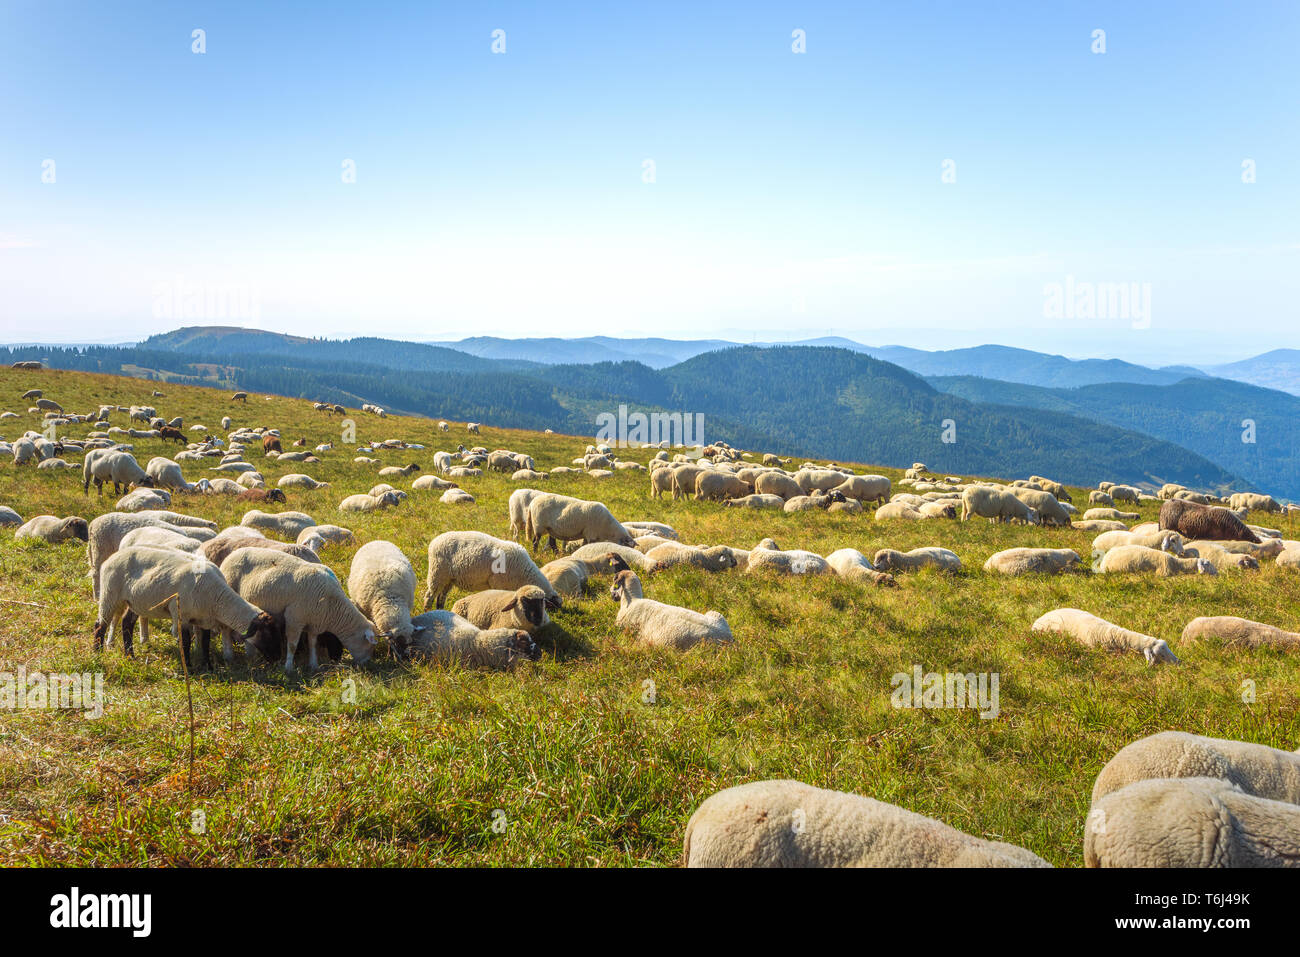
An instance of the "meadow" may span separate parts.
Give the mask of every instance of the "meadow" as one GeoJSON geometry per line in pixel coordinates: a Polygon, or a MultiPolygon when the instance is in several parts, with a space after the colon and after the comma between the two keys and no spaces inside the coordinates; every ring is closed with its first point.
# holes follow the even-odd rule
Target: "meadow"
{"type": "MultiPolygon", "coordinates": [[[[540,487],[605,502],[619,519],[667,521],[686,542],[751,547],[764,537],[819,553],[942,545],[963,558],[961,573],[900,573],[898,588],[878,588],[826,577],[783,577],[675,569],[645,579],[646,597],[725,615],[737,640],[678,653],[642,649],[617,630],[606,578],[583,600],[568,600],[539,638],[544,658],[507,674],[408,664],[380,656],[360,669],[344,663],[290,679],[275,663],[187,674],[165,628],[131,658],[91,650],[95,614],[83,543],[46,545],[0,533],[0,672],[104,673],[104,716],[45,709],[0,710],[0,863],[8,865],[265,865],[676,866],[685,823],[696,806],[716,790],[753,780],[788,777],[901,805],[979,836],[1019,844],[1059,866],[1081,866],[1084,821],[1095,774],[1117,750],[1137,737],[1172,729],[1293,749],[1300,745],[1300,656],[1178,641],[1184,625],[1197,615],[1237,615],[1296,629],[1300,575],[1267,561],[1259,571],[1170,578],[1076,574],[1002,578],[980,568],[992,552],[1020,545],[1071,547],[1088,559],[1093,532],[970,521],[878,522],[865,515],[725,509],[717,503],[651,499],[645,472],[617,472],[612,477],[556,476],[540,487]],[[1115,655],[1029,630],[1036,617],[1062,605],[1085,609],[1133,630],[1167,639],[1184,664],[1150,668],[1139,654],[1115,655]],[[922,671],[999,674],[999,715],[990,721],[964,709],[897,709],[891,703],[891,675],[922,671]]],[[[571,463],[591,439],[484,426],[475,437],[459,421],[444,435],[429,419],[351,413],[359,442],[343,446],[340,417],[316,412],[310,401],[252,394],[245,407],[216,390],[85,373],[3,369],[0,378],[1,435],[10,440],[41,421],[19,397],[33,387],[75,412],[145,403],[219,433],[219,419],[280,429],[286,440],[336,444],[319,465],[275,462],[249,450],[270,484],[289,471],[306,471],[332,487],[290,494],[288,507],[401,546],[423,582],[428,541],[447,529],[475,529],[508,538],[507,498],[517,485],[498,473],[458,481],[478,499],[474,505],[440,505],[437,493],[415,492],[400,507],[368,515],[339,514],[336,503],[383,480],[409,490],[411,478],[379,479],[377,465],[353,464],[356,445],[393,436],[427,448],[373,453],[384,465],[431,464],[434,450],[476,445],[528,452],[541,470],[571,463]]],[[[113,510],[114,496],[82,493],[80,471],[41,471],[0,462],[0,501],[21,513],[94,516],[113,510]]],[[[175,496],[173,509],[236,525],[248,506],[223,496],[175,496]]],[[[175,442],[133,440],[139,462],[178,451],[175,442]]],[[[344,581],[355,546],[321,555],[344,581]]],[[[898,480],[899,469],[842,462],[898,480]]],[[[207,462],[184,464],[190,482],[207,474],[207,462]]],[[[653,449],[619,452],[644,464],[653,449]]],[[[1277,516],[1253,515],[1250,521],[1279,528],[1277,516]]],[[[1087,490],[1071,488],[1075,504],[1086,508],[1087,490]]],[[[68,426],[59,433],[81,438],[88,426],[68,426]]],[[[1143,503],[1142,520],[1155,520],[1156,505],[1143,503]]]]}

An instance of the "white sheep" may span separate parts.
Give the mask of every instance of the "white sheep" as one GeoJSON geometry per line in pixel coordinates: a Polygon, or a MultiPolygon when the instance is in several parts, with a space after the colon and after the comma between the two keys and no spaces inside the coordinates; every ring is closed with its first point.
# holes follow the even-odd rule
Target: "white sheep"
{"type": "Polygon", "coordinates": [[[616,622],[624,631],[633,632],[641,643],[656,647],[668,647],[684,652],[703,641],[732,642],[731,631],[724,617],[718,611],[710,611],[704,614],[644,598],[640,581],[632,570],[623,570],[615,575],[609,595],[620,604],[616,622]]]}
{"type": "Polygon", "coordinates": [[[912,549],[905,553],[892,549],[882,549],[877,551],[872,559],[872,565],[879,570],[892,571],[914,570],[929,566],[945,571],[959,571],[962,566],[961,559],[951,550],[935,546],[912,549]]]}
{"type": "Polygon", "coordinates": [[[1022,548],[1005,549],[992,555],[984,565],[984,571],[1008,575],[1017,575],[1037,573],[1055,574],[1076,568],[1081,560],[1079,555],[1071,549],[1022,548]]]}
{"type": "Polygon", "coordinates": [[[378,496],[374,496],[367,493],[360,493],[348,496],[339,503],[338,510],[344,512],[372,512],[388,507],[398,506],[402,500],[401,496],[395,491],[387,491],[378,496]]]}
{"type": "Polygon", "coordinates": [[[525,585],[513,591],[498,589],[482,591],[462,598],[453,605],[452,611],[481,629],[485,630],[506,628],[520,630],[532,634],[549,624],[546,592],[534,585],[525,585]]]}
{"type": "Polygon", "coordinates": [[[1051,867],[1047,862],[1018,845],[976,838],[935,819],[861,795],[818,788],[793,780],[769,780],[749,783],[714,793],[697,808],[686,825],[683,855],[687,867],[1051,867]]]}
{"type": "Polygon", "coordinates": [[[1272,625],[1232,616],[1197,617],[1186,625],[1181,636],[1184,642],[1193,642],[1201,638],[1212,637],[1221,640],[1225,646],[1250,648],[1271,647],[1287,650],[1300,650],[1300,633],[1287,631],[1272,625]]]}
{"type": "Polygon", "coordinates": [[[0,527],[8,527],[23,525],[23,520],[20,514],[9,506],[0,506],[0,527]]]}
{"type": "Polygon", "coordinates": [[[513,590],[529,583],[542,588],[552,608],[560,608],[561,598],[521,544],[496,538],[481,532],[467,531],[450,531],[436,536],[429,544],[427,585],[422,607],[426,611],[435,603],[441,609],[452,586],[472,591],[500,588],[513,590]]]}
{"type": "Polygon", "coordinates": [[[276,485],[282,489],[286,488],[310,490],[330,487],[330,483],[317,481],[311,476],[301,473],[289,473],[280,477],[276,485]]]}
{"type": "Polygon", "coordinates": [[[295,540],[303,529],[313,527],[317,524],[311,516],[299,511],[288,511],[277,513],[269,513],[256,509],[251,509],[244,514],[240,524],[244,527],[258,529],[291,541],[295,540]]]}
{"type": "Polygon", "coordinates": [[[146,473],[153,481],[155,488],[183,491],[192,491],[193,487],[184,477],[181,466],[171,459],[159,455],[149,460],[145,469],[146,473]]]}
{"type": "Polygon", "coordinates": [[[586,542],[609,542],[630,547],[635,544],[632,537],[602,502],[584,500],[552,493],[536,493],[528,503],[525,533],[534,551],[538,551],[541,538],[546,536],[550,549],[557,551],[556,540],[566,544],[571,541],[580,540],[586,542]]]}
{"type": "Polygon", "coordinates": [[[962,509],[961,520],[966,521],[976,517],[984,517],[996,522],[1019,521],[1026,524],[1038,524],[1037,512],[1008,491],[985,486],[969,486],[962,492],[962,509]]]}
{"type": "Polygon", "coordinates": [[[1214,564],[1205,559],[1197,557],[1180,558],[1163,551],[1139,545],[1125,545],[1108,550],[1095,566],[1095,570],[1102,573],[1153,573],[1161,577],[1183,574],[1217,574],[1214,564]]]}
{"type": "Polygon", "coordinates": [[[465,666],[509,670],[524,661],[540,660],[540,650],[527,632],[509,628],[483,630],[450,611],[436,610],[424,613],[412,619],[414,631],[411,646],[401,651],[403,655],[445,664],[455,662],[465,666]]]}
{"type": "Polygon", "coordinates": [[[21,526],[15,533],[15,539],[29,538],[42,540],[54,544],[72,540],[89,541],[88,524],[84,518],[73,516],[62,519],[52,515],[41,515],[33,518],[21,526]]]}
{"type": "Polygon", "coordinates": [[[897,585],[893,576],[875,569],[870,561],[858,550],[851,548],[841,548],[826,556],[826,562],[835,574],[844,579],[868,581],[878,585],[897,585]]]}
{"type": "Polygon", "coordinates": [[[324,544],[335,545],[349,545],[355,543],[355,536],[351,529],[331,524],[309,526],[301,530],[295,540],[297,544],[304,544],[305,540],[313,536],[323,540],[324,544]]]}
{"type": "Polygon", "coordinates": [[[133,489],[116,502],[114,507],[117,512],[136,512],[150,510],[168,509],[171,504],[171,494],[164,490],[146,487],[133,489]]]}
{"type": "Polygon", "coordinates": [[[140,513],[109,512],[90,521],[88,532],[87,556],[92,582],[93,597],[97,600],[99,596],[99,575],[102,564],[117,551],[124,536],[134,529],[147,526],[162,527],[205,542],[216,534],[216,523],[195,517],[169,511],[152,511],[140,513]]]}
{"type": "Polygon", "coordinates": [[[353,556],[346,590],[360,612],[373,622],[379,633],[404,645],[410,641],[412,632],[411,617],[417,581],[415,572],[409,560],[397,546],[388,541],[376,540],[361,546],[353,556]]]}
{"type": "Polygon", "coordinates": [[[103,488],[106,483],[112,482],[115,494],[121,495],[124,487],[140,486],[150,487],[154,484],[152,480],[129,452],[111,448],[90,450],[83,459],[83,492],[88,493],[89,486],[93,480],[99,495],[103,495],[103,488]]]}
{"type": "Polygon", "coordinates": [[[1048,612],[1037,619],[1030,628],[1036,632],[1065,633],[1085,646],[1113,651],[1134,651],[1142,653],[1149,665],[1164,663],[1180,663],[1166,641],[1126,629],[1079,609],[1061,608],[1048,612]]]}
{"type": "MultiPolygon", "coordinates": [[[[333,635],[349,650],[358,665],[364,664],[372,655],[376,643],[374,626],[347,597],[334,573],[323,565],[313,564],[287,553],[249,546],[235,551],[221,563],[221,573],[241,597],[283,620],[286,652],[284,670],[291,674],[294,670],[294,658],[301,639],[306,637],[310,669],[315,670],[319,664],[318,645],[323,634],[333,635]]],[[[233,648],[227,640],[223,649],[228,662],[233,656],[233,648]]]]}
{"type": "Polygon", "coordinates": [[[1093,802],[1085,828],[1084,861],[1087,867],[1193,868],[1300,867],[1300,805],[1248,794],[1229,781],[1210,777],[1184,777],[1141,780],[1093,802]]]}

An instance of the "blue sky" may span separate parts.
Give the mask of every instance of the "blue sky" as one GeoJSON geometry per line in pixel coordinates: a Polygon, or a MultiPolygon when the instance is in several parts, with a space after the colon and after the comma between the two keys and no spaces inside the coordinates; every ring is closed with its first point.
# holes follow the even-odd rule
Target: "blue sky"
{"type": "Polygon", "coordinates": [[[1300,63],[1298,3],[738,3],[577,4],[82,3],[9,1],[0,10],[0,340],[118,340],[198,322],[227,322],[305,334],[436,339],[475,335],[648,335],[774,339],[833,334],[939,349],[994,341],[1075,355],[1117,356],[1143,362],[1220,361],[1300,343],[1300,63]],[[1150,290],[1150,315],[1056,318],[1044,314],[1047,285],[1133,283],[1150,290]],[[205,30],[206,53],[192,53],[192,30],[205,30]],[[806,53],[791,52],[793,30],[806,32],[806,53]],[[1092,53],[1094,29],[1105,29],[1106,53],[1092,53]],[[1255,161],[1256,183],[1241,182],[1245,159],[1255,161]],[[496,29],[505,30],[505,54],[491,52],[496,29]],[[343,161],[355,162],[355,183],[342,182],[343,161]],[[54,183],[41,182],[44,161],[54,160],[54,183]],[[953,160],[956,182],[942,182],[944,160],[953,160]]]}

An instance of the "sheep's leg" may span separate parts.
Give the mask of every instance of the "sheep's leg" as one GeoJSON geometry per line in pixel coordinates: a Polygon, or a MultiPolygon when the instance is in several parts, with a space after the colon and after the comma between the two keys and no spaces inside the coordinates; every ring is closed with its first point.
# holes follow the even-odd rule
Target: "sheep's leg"
{"type": "Polygon", "coordinates": [[[211,654],[211,647],[212,631],[209,629],[199,629],[203,660],[203,669],[209,671],[213,670],[213,664],[211,654]]]}
{"type": "Polygon", "coordinates": [[[318,638],[313,630],[308,629],[307,633],[308,655],[308,667],[310,672],[314,672],[319,669],[318,642],[318,638]]]}
{"type": "Polygon", "coordinates": [[[286,656],[284,667],[286,674],[292,675],[295,670],[295,658],[298,646],[304,630],[302,624],[297,621],[295,617],[286,616],[285,630],[286,656]]]}
{"type": "MultiPolygon", "coordinates": [[[[107,645],[110,648],[114,630],[114,624],[126,609],[125,603],[120,603],[113,608],[96,623],[94,631],[94,650],[101,653],[107,645]]],[[[125,619],[122,626],[125,628],[125,619]]]]}
{"type": "Polygon", "coordinates": [[[234,646],[233,633],[231,629],[227,627],[223,627],[222,632],[223,657],[228,667],[233,665],[234,657],[234,646]]]}

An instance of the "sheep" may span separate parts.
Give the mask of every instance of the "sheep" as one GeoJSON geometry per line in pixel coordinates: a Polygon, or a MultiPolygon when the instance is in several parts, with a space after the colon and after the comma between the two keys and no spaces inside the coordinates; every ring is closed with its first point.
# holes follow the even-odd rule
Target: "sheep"
{"type": "Polygon", "coordinates": [[[200,544],[198,551],[207,559],[220,566],[227,557],[240,549],[251,547],[269,549],[291,555],[312,564],[323,564],[314,551],[306,546],[296,543],[292,544],[268,539],[250,529],[241,529],[243,534],[234,531],[229,535],[220,536],[200,544]]]}
{"type": "Polygon", "coordinates": [[[363,615],[372,621],[380,633],[396,640],[400,646],[409,643],[412,633],[411,616],[417,581],[414,570],[409,560],[397,546],[388,541],[376,540],[365,544],[354,554],[347,583],[348,593],[363,615]]]}
{"type": "Polygon", "coordinates": [[[342,512],[372,512],[388,507],[393,507],[400,504],[401,498],[394,490],[377,496],[373,496],[367,493],[361,493],[348,496],[339,503],[338,510],[342,512]]]}
{"type": "Polygon", "coordinates": [[[1037,524],[1038,519],[1036,511],[1008,491],[982,486],[966,487],[962,494],[962,522],[975,517],[988,518],[994,522],[1019,521],[1028,524],[1037,524]]]}
{"type": "Polygon", "coordinates": [[[1263,511],[1273,513],[1279,513],[1283,511],[1283,507],[1272,496],[1254,493],[1236,493],[1228,497],[1228,505],[1234,509],[1243,508],[1249,511],[1263,511]]]}
{"type": "Polygon", "coordinates": [[[673,469],[666,467],[653,469],[649,474],[652,498],[661,498],[665,492],[673,492],[674,488],[673,469]]]}
{"type": "Polygon", "coordinates": [[[1083,520],[1137,521],[1141,514],[1120,511],[1114,508],[1101,507],[1087,509],[1082,516],[1083,520]]]}
{"type": "Polygon", "coordinates": [[[1066,633],[1085,646],[1113,651],[1137,651],[1142,653],[1149,665],[1165,663],[1181,664],[1169,647],[1166,641],[1126,629],[1084,611],[1070,608],[1059,608],[1042,615],[1032,624],[1031,629],[1036,632],[1066,633]]]}
{"type": "Polygon", "coordinates": [[[185,480],[181,467],[177,462],[165,457],[157,456],[149,460],[145,468],[146,473],[153,481],[155,487],[183,491],[193,491],[193,486],[185,480]]]}
{"type": "Polygon", "coordinates": [[[129,532],[142,526],[157,526],[203,540],[210,538],[215,534],[216,523],[170,511],[154,511],[141,513],[110,512],[91,520],[88,530],[87,556],[92,582],[92,595],[97,600],[99,596],[99,574],[102,564],[119,549],[122,538],[129,532]]]}
{"type": "Polygon", "coordinates": [[[426,474],[418,477],[412,482],[412,490],[444,490],[457,487],[456,483],[450,482],[431,474],[426,474]]]}
{"type": "Polygon", "coordinates": [[[282,489],[288,488],[310,490],[331,487],[329,482],[320,482],[308,475],[300,473],[290,473],[280,477],[276,485],[282,489]]]}
{"type": "Polygon", "coordinates": [[[874,569],[870,561],[860,552],[852,548],[841,548],[826,556],[826,561],[834,573],[840,577],[851,580],[865,580],[877,585],[895,586],[897,583],[893,576],[874,569]]]}
{"type": "Polygon", "coordinates": [[[547,603],[546,594],[535,585],[525,585],[514,591],[497,589],[484,591],[462,598],[453,605],[452,611],[482,630],[506,628],[521,630],[531,634],[548,625],[550,621],[546,607],[547,603]]]}
{"type": "Polygon", "coordinates": [[[593,542],[582,546],[570,553],[569,558],[585,563],[590,573],[606,573],[631,568],[648,575],[654,568],[654,563],[633,547],[621,546],[603,542],[593,542]]]}
{"type": "Polygon", "coordinates": [[[114,507],[116,511],[125,512],[135,512],[147,510],[168,509],[171,504],[171,496],[168,492],[151,488],[137,488],[124,496],[116,502],[114,507]]]}
{"type": "Polygon", "coordinates": [[[469,422],[466,427],[467,431],[472,434],[480,434],[480,423],[469,422]]]}
{"type": "Polygon", "coordinates": [[[665,539],[674,540],[679,540],[679,535],[673,527],[660,522],[648,521],[626,521],[622,523],[627,531],[635,538],[640,538],[647,534],[653,534],[665,539]]]}
{"type": "Polygon", "coordinates": [[[510,520],[510,528],[509,533],[512,539],[518,540],[527,531],[528,507],[534,498],[543,494],[538,490],[527,488],[521,488],[512,492],[508,500],[508,512],[510,520]]]}
{"type": "Polygon", "coordinates": [[[932,566],[944,571],[959,571],[961,567],[961,560],[956,554],[947,549],[939,547],[922,547],[903,553],[893,549],[881,549],[872,557],[872,565],[880,570],[887,571],[913,570],[928,566],[932,566]]]}
{"type": "Polygon", "coordinates": [[[1154,530],[1145,532],[1123,531],[1106,531],[1096,537],[1092,544],[1092,555],[1098,558],[1110,549],[1126,545],[1140,545],[1169,552],[1179,557],[1183,556],[1185,543],[1183,538],[1178,532],[1154,530]]]}
{"type": "Polygon", "coordinates": [[[620,604],[615,622],[625,631],[634,632],[641,643],[654,647],[667,647],[684,653],[703,641],[723,643],[732,641],[732,633],[724,617],[718,611],[710,611],[704,614],[644,598],[639,578],[630,569],[616,573],[610,592],[611,598],[620,604]]]}
{"type": "Polygon", "coordinates": [[[926,515],[921,512],[920,508],[904,502],[889,502],[878,507],[875,512],[874,521],[906,520],[911,521],[920,521],[925,519],[926,515]]]}
{"type": "Polygon", "coordinates": [[[155,526],[146,526],[129,531],[122,539],[118,549],[140,546],[147,546],[171,549],[191,553],[197,553],[205,543],[197,539],[166,528],[155,526]]]}
{"type": "Polygon", "coordinates": [[[583,597],[586,593],[586,584],[590,576],[590,570],[586,562],[569,557],[562,557],[554,560],[541,567],[541,571],[558,594],[564,597],[583,597]]]}
{"type": "MultiPolygon", "coordinates": [[[[918,509],[923,518],[957,519],[960,500],[937,500],[924,502],[918,509]]],[[[837,506],[833,505],[830,510],[835,510],[837,506]]]]}
{"type": "Polygon", "coordinates": [[[89,526],[84,518],[73,516],[61,519],[52,515],[41,515],[33,518],[21,526],[15,533],[15,539],[31,538],[40,539],[53,544],[74,540],[89,542],[89,526]]]}
{"type": "Polygon", "coordinates": [[[826,560],[813,552],[802,550],[781,550],[770,539],[766,539],[748,553],[745,571],[750,574],[757,573],[761,570],[772,570],[783,573],[803,575],[829,574],[832,568],[826,560]]]}
{"type": "Polygon", "coordinates": [[[305,513],[298,511],[288,511],[277,513],[269,513],[256,509],[246,511],[240,522],[242,527],[263,530],[291,540],[296,539],[303,529],[316,526],[315,520],[305,513]]]}
{"type": "Polygon", "coordinates": [[[8,506],[0,506],[0,527],[8,527],[17,526],[23,524],[23,520],[20,514],[8,506]]]}
{"type": "Polygon", "coordinates": [[[416,463],[412,463],[404,467],[390,466],[384,467],[379,470],[378,475],[382,477],[399,476],[412,475],[420,471],[421,467],[416,463]]]}
{"type": "Polygon", "coordinates": [[[552,609],[560,607],[561,598],[521,544],[496,538],[481,532],[452,531],[440,534],[431,540],[428,550],[428,574],[422,609],[427,611],[434,602],[440,610],[452,587],[475,591],[497,588],[516,589],[525,584],[537,585],[545,593],[552,609]]]}
{"type": "Polygon", "coordinates": [[[1183,641],[1190,643],[1205,637],[1220,638],[1225,646],[1256,648],[1263,646],[1292,650],[1300,650],[1300,633],[1286,631],[1275,626],[1232,616],[1198,617],[1189,622],[1182,634],[1183,641]]]}
{"type": "Polygon", "coordinates": [[[77,469],[76,465],[58,457],[43,460],[37,465],[38,470],[50,470],[77,469]]]}
{"type": "Polygon", "coordinates": [[[761,509],[783,509],[785,502],[780,496],[771,494],[751,494],[738,498],[730,499],[723,503],[727,507],[739,507],[761,509]]]}
{"type": "Polygon", "coordinates": [[[984,564],[984,571],[1012,576],[1033,573],[1057,574],[1061,572],[1076,569],[1081,559],[1075,551],[1068,549],[1025,548],[1012,548],[995,553],[984,564]]]}
{"type": "Polygon", "coordinates": [[[586,542],[609,542],[630,547],[634,545],[634,539],[601,502],[583,500],[551,493],[540,493],[531,499],[528,505],[525,532],[535,552],[539,550],[541,538],[545,536],[551,549],[557,551],[556,539],[565,544],[580,539],[586,542]]]}
{"type": "Polygon", "coordinates": [[[1084,859],[1086,867],[1174,867],[1183,868],[1300,867],[1300,805],[1250,794],[1230,782],[1212,777],[1184,777],[1141,780],[1093,802],[1084,839],[1084,859]]]}
{"type": "Polygon", "coordinates": [[[754,491],[753,487],[735,476],[719,470],[704,470],[696,477],[695,500],[718,500],[723,501],[748,495],[754,491]]]}
{"type": "Polygon", "coordinates": [[[1089,493],[1088,503],[1093,505],[1109,507],[1113,508],[1116,504],[1115,499],[1108,493],[1097,490],[1094,490],[1089,493]]]}
{"type": "MultiPolygon", "coordinates": [[[[376,643],[374,626],[348,599],[335,575],[325,566],[310,563],[293,555],[256,547],[246,547],[234,551],[220,565],[221,574],[242,597],[283,621],[286,653],[284,669],[289,675],[294,672],[294,658],[301,639],[306,636],[309,668],[314,671],[319,665],[318,646],[323,634],[333,635],[349,650],[358,666],[365,664],[371,657],[376,643]]],[[[233,649],[227,635],[223,650],[228,662],[233,656],[233,649]]]]}
{"type": "Polygon", "coordinates": [[[1039,524],[1071,528],[1071,516],[1051,492],[1029,488],[1010,488],[1009,492],[1032,509],[1039,516],[1039,524]]]}
{"type": "Polygon", "coordinates": [[[803,489],[793,477],[781,472],[765,472],[758,476],[754,484],[755,493],[780,496],[784,501],[805,494],[803,489]]]}
{"type": "Polygon", "coordinates": [[[89,451],[83,459],[83,494],[88,494],[89,486],[93,480],[100,497],[103,493],[103,486],[108,482],[112,482],[115,494],[121,495],[124,487],[152,487],[155,483],[129,452],[111,449],[89,451]]]}
{"type": "Polygon", "coordinates": [[[729,788],[713,794],[696,809],[686,825],[682,860],[687,867],[1048,867],[1052,866],[1026,849],[1011,844],[974,837],[933,818],[861,795],[818,788],[795,780],[764,780],[729,788]]]}
{"type": "Polygon", "coordinates": [[[809,494],[813,491],[830,491],[844,482],[846,478],[843,472],[835,469],[802,468],[795,472],[793,478],[804,494],[809,494]]]}
{"type": "Polygon", "coordinates": [[[1258,544],[1233,540],[1216,541],[1194,540],[1184,543],[1187,549],[1199,548],[1207,546],[1215,550],[1231,553],[1237,555],[1247,555],[1260,559],[1269,559],[1274,558],[1284,550],[1285,546],[1282,539],[1268,539],[1258,544]]]}
{"type": "Polygon", "coordinates": [[[476,500],[472,494],[458,487],[454,487],[446,490],[439,498],[439,502],[443,504],[475,504],[476,500]]]}
{"type": "MultiPolygon", "coordinates": [[[[264,641],[275,631],[272,615],[239,596],[225,580],[217,566],[196,556],[168,549],[138,546],[114,552],[101,567],[102,586],[98,595],[98,614],[93,633],[94,650],[100,653],[111,640],[114,627],[128,613],[140,620],[142,643],[148,640],[150,618],[168,617],[172,620],[173,634],[179,638],[184,627],[221,631],[228,643],[236,633],[246,644],[264,641]]],[[[131,656],[133,624],[122,621],[123,649],[131,656]]]]}
{"type": "Polygon", "coordinates": [[[1159,515],[1159,528],[1177,531],[1187,540],[1198,539],[1216,541],[1234,540],[1260,543],[1259,537],[1246,526],[1243,521],[1227,509],[1202,505],[1180,500],[1169,500],[1162,504],[1159,515]]]}
{"type": "Polygon", "coordinates": [[[1222,571],[1235,569],[1240,570],[1257,571],[1260,567],[1259,560],[1252,555],[1230,552],[1216,543],[1204,542],[1192,542],[1187,545],[1184,552],[1184,557],[1204,560],[1216,569],[1222,571]]]}
{"type": "Polygon", "coordinates": [[[309,526],[301,530],[296,539],[297,544],[303,544],[304,540],[312,536],[319,536],[326,544],[335,545],[349,545],[355,542],[354,533],[350,529],[331,524],[309,526]]]}
{"type": "Polygon", "coordinates": [[[1216,574],[1218,569],[1208,560],[1196,557],[1180,558],[1162,551],[1138,545],[1124,545],[1107,551],[1093,568],[1100,573],[1135,573],[1152,572],[1161,577],[1167,577],[1182,574],[1216,574]]]}
{"type": "Polygon", "coordinates": [[[1127,501],[1136,504],[1141,500],[1141,490],[1137,487],[1126,485],[1112,485],[1108,489],[1102,490],[1109,494],[1112,500],[1112,504],[1123,501],[1127,501]]]}
{"type": "Polygon", "coordinates": [[[863,502],[871,501],[883,504],[890,495],[891,487],[890,481],[886,476],[872,475],[854,475],[847,478],[841,483],[832,489],[841,493],[847,498],[863,502]]]}
{"type": "Polygon", "coordinates": [[[260,488],[249,488],[242,491],[235,497],[239,500],[249,502],[264,502],[286,504],[287,500],[284,492],[277,488],[272,489],[260,488]]]}
{"type": "Polygon", "coordinates": [[[541,656],[540,649],[526,632],[510,628],[482,630],[450,611],[429,611],[412,619],[413,637],[409,646],[399,649],[401,656],[442,663],[456,662],[466,666],[505,670],[512,669],[524,661],[538,661],[541,656]]]}
{"type": "Polygon", "coordinates": [[[667,541],[651,548],[644,554],[649,566],[649,571],[659,571],[680,565],[689,565],[713,572],[717,572],[736,567],[736,561],[729,549],[724,546],[703,547],[686,545],[679,542],[667,541]]]}

